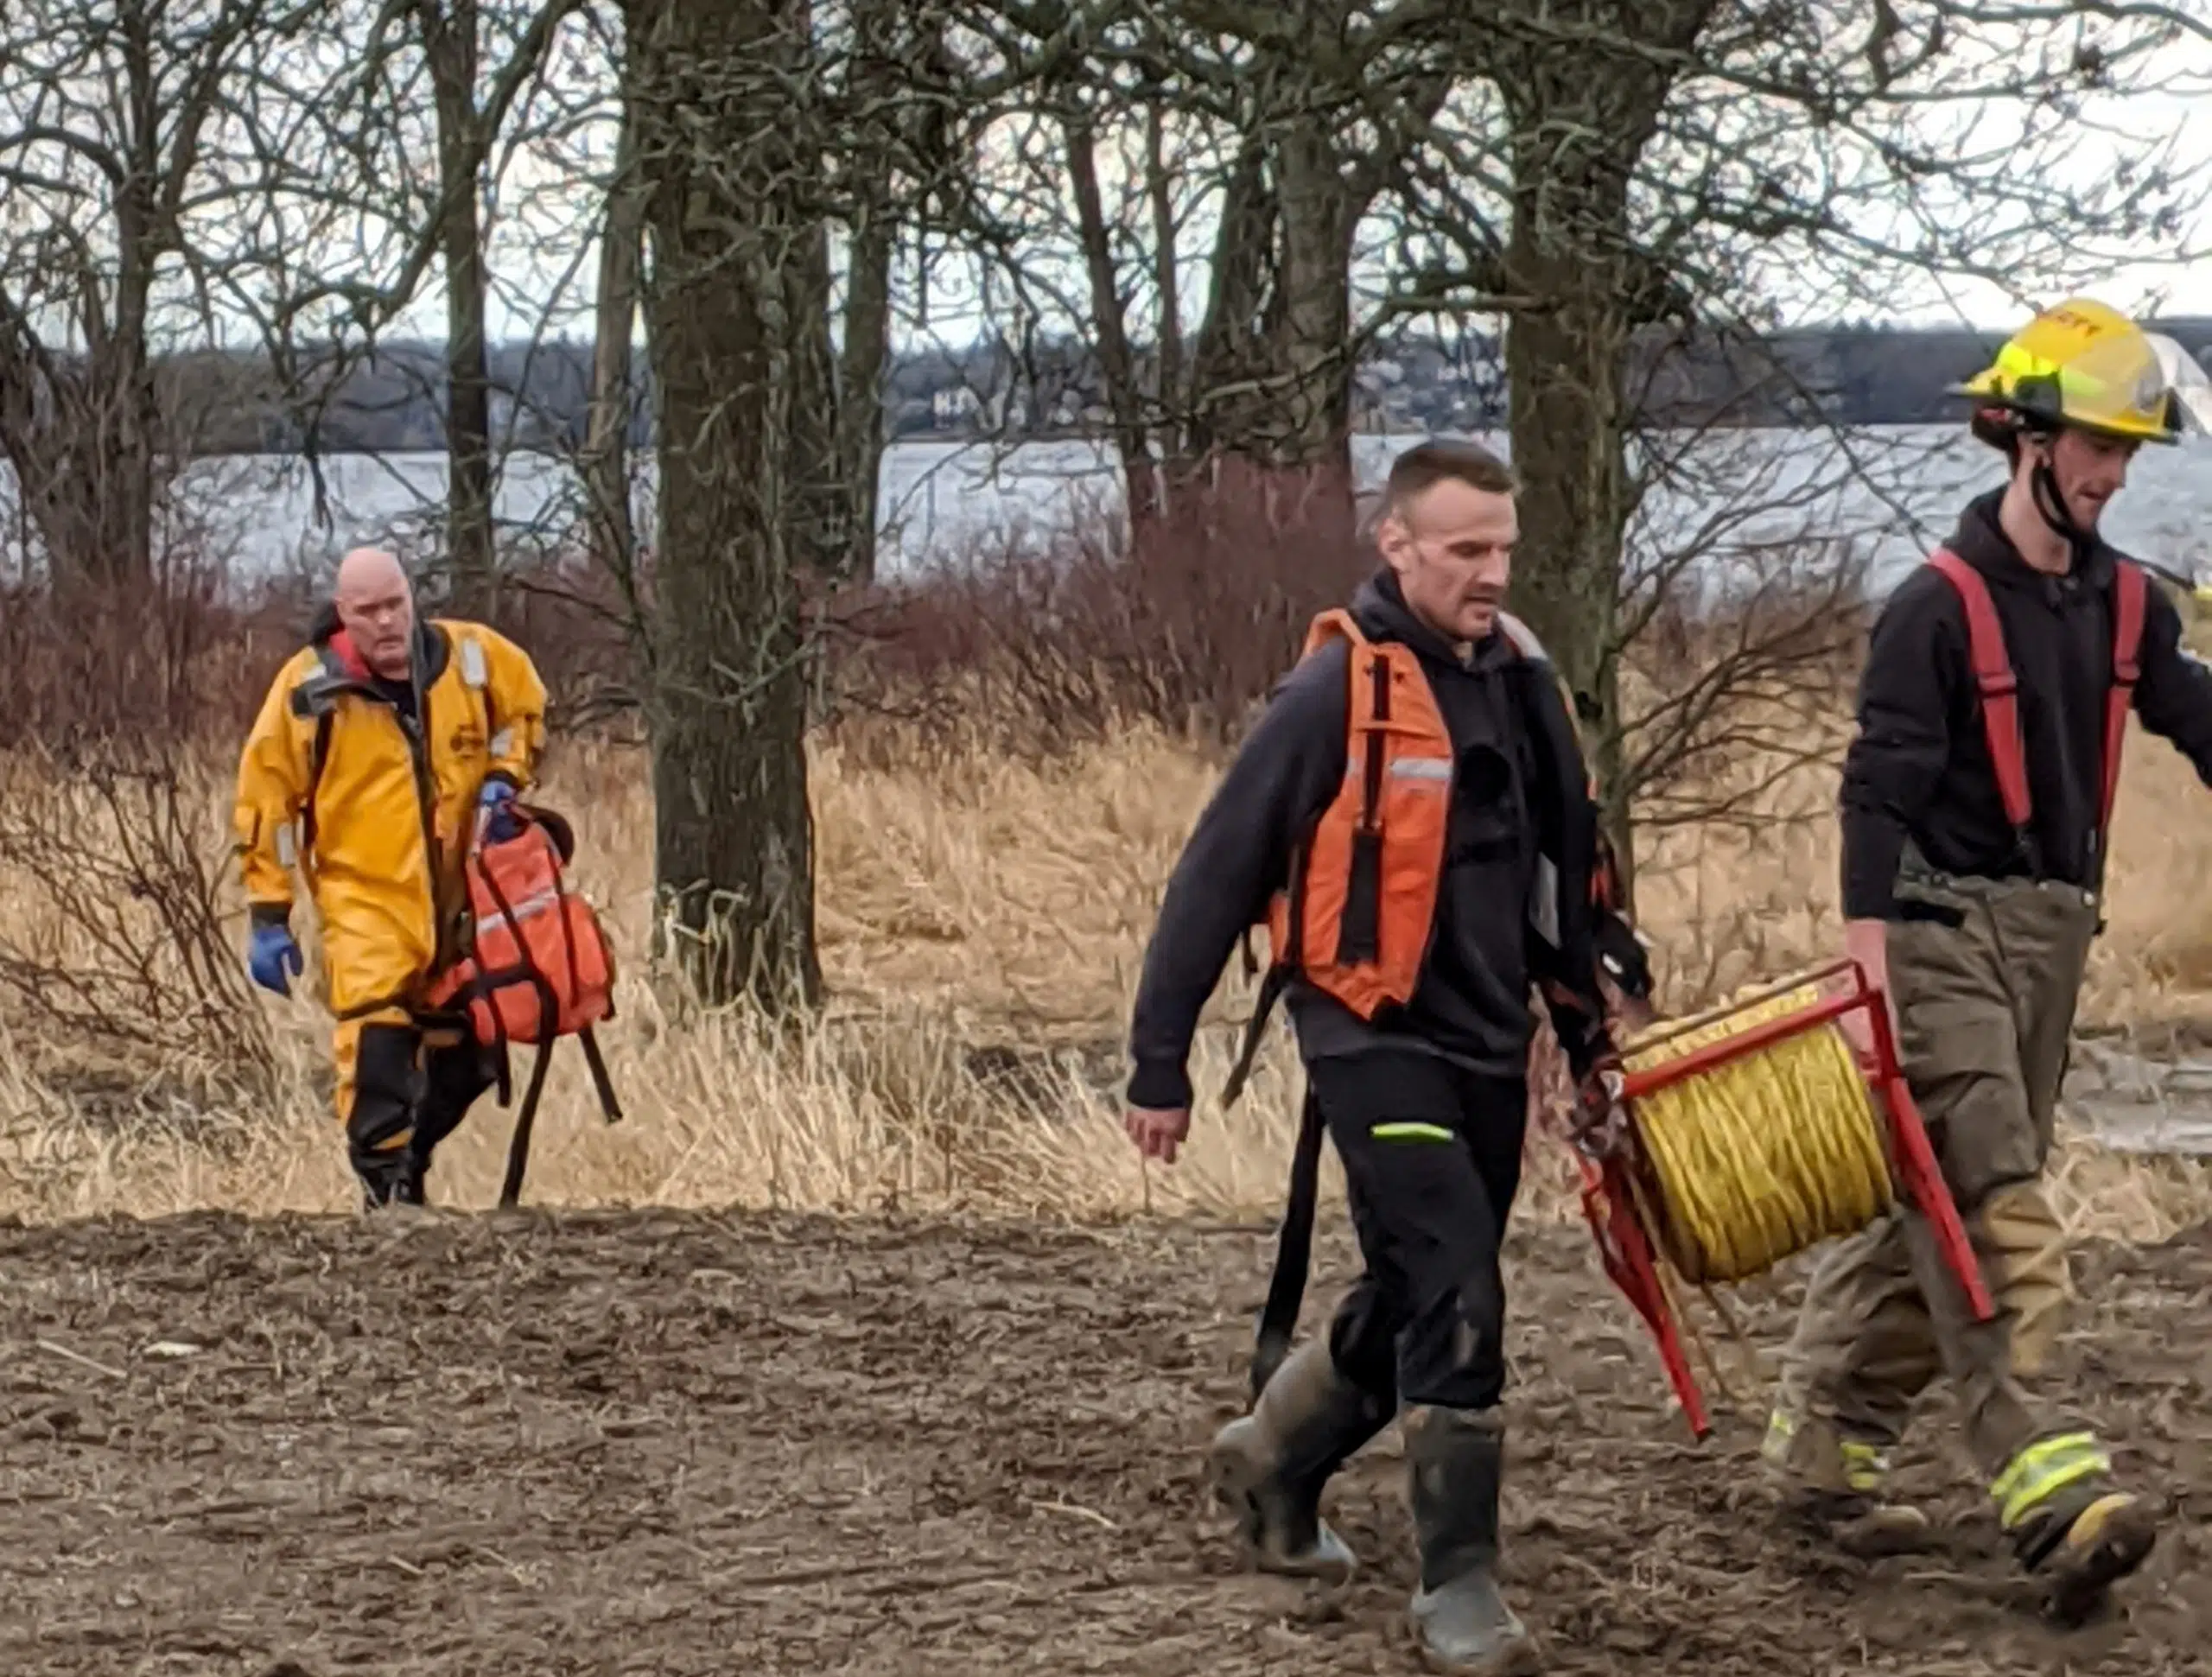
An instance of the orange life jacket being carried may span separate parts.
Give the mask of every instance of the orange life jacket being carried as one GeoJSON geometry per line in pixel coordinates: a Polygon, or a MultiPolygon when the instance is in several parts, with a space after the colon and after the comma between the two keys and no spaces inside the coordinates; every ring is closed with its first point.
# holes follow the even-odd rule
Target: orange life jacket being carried
{"type": "Polygon", "coordinates": [[[518,1042],[537,1046],[531,1075],[518,1118],[500,1204],[513,1205],[518,1197],[534,1116],[554,1040],[572,1034],[580,1039],[607,1121],[619,1121],[620,1110],[592,1030],[594,1025],[614,1015],[615,964],[610,943],[592,905],[566,882],[563,864],[573,856],[573,835],[562,816],[517,802],[508,806],[520,829],[505,841],[474,844],[465,864],[472,918],[464,956],[442,974],[428,997],[432,1007],[461,1008],[478,1041],[496,1052],[500,1105],[510,1099],[509,1046],[518,1042]]]}

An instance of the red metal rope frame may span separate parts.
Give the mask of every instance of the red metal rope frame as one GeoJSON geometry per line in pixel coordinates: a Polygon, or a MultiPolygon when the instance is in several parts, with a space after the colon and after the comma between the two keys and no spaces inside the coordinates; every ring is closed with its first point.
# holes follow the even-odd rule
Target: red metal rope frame
{"type": "MultiPolygon", "coordinates": [[[[1849,975],[1853,986],[1657,1067],[1625,1075],[1621,1099],[1630,1118],[1627,1141],[1602,1158],[1577,1148],[1585,1215],[1592,1228],[1605,1272],[1646,1323],[1657,1344],[1667,1375],[1696,1439],[1707,1437],[1711,1424],[1658,1274],[1653,1237],[1638,1214],[1630,1183],[1629,1150],[1634,1147],[1633,1103],[1643,1096],[1857,1012],[1866,1013],[1874,1048],[1872,1064],[1859,1060],[1885,1118],[1892,1169],[1900,1186],[1932,1224],[1947,1266],[1961,1284],[1975,1320],[1988,1320],[1995,1309],[1903,1071],[1885,999],[1856,962],[1845,960],[1777,983],[1733,1005],[1738,1012],[1789,991],[1849,975]]],[[[1687,1026],[1643,1039],[1638,1051],[1663,1043],[1695,1027],[1687,1026]]]]}

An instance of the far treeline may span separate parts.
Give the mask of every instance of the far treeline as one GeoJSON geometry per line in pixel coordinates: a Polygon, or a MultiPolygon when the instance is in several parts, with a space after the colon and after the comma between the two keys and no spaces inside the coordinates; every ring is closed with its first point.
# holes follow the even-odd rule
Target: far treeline
{"type": "MultiPolygon", "coordinates": [[[[1634,346],[1639,422],[1660,428],[1909,425],[1955,421],[1961,410],[1948,390],[1986,363],[2003,335],[1957,329],[1892,329],[1849,324],[1737,338],[1645,330],[1634,346]]],[[[442,345],[391,340],[347,362],[311,416],[283,397],[283,383],[264,357],[206,353],[168,358],[163,367],[179,411],[195,415],[187,452],[204,455],[436,452],[446,448],[447,356],[442,345]]],[[[1111,423],[1110,386],[1094,353],[1071,337],[1014,354],[1001,342],[887,356],[882,414],[885,441],[1005,440],[1103,435],[1111,423]]],[[[1470,333],[1452,340],[1427,334],[1372,346],[1353,369],[1353,423],[1362,429],[1402,434],[1499,430],[1510,423],[1503,344],[1494,336],[1470,333]]],[[[558,339],[491,346],[486,356],[493,427],[506,448],[567,455],[584,445],[592,419],[594,344],[558,339]]],[[[653,446],[652,371],[633,372],[627,443],[636,448],[653,446]]],[[[2212,316],[2163,319],[2155,325],[2212,367],[2212,316]]]]}

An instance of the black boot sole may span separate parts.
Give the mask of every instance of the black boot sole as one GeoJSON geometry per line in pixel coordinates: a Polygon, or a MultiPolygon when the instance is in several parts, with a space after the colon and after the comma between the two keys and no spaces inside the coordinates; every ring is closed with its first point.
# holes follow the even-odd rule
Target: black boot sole
{"type": "Polygon", "coordinates": [[[2046,1590],[2044,1610],[2050,1618],[2063,1625],[2077,1625],[2097,1615],[2113,1585],[2137,1571],[2153,1550],[2158,1532],[2155,1514],[2149,1507],[2138,1504],[2117,1509],[2106,1521],[2088,1549],[2076,1555],[2065,1556],[2064,1545],[2045,1565],[2051,1568],[2046,1590]]]}

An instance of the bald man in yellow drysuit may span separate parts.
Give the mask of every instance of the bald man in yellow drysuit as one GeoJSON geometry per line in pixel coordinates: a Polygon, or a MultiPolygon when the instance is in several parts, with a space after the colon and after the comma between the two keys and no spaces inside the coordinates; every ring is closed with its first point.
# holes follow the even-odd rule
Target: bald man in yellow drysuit
{"type": "Polygon", "coordinates": [[[364,548],[340,562],[331,605],[273,683],[241,753],[233,830],[251,918],[248,967],[256,983],[285,995],[302,961],[291,929],[295,865],[307,881],[321,927],[327,1001],[335,1019],[336,1104],[367,1205],[421,1203],[431,1153],[495,1079],[488,1058],[458,1013],[434,1013],[423,1002],[429,983],[461,953],[468,903],[461,865],[479,823],[495,839],[509,830],[508,802],[531,785],[543,740],[544,687],[530,657],[512,641],[478,623],[417,619],[409,577],[391,554],[364,548]]]}

